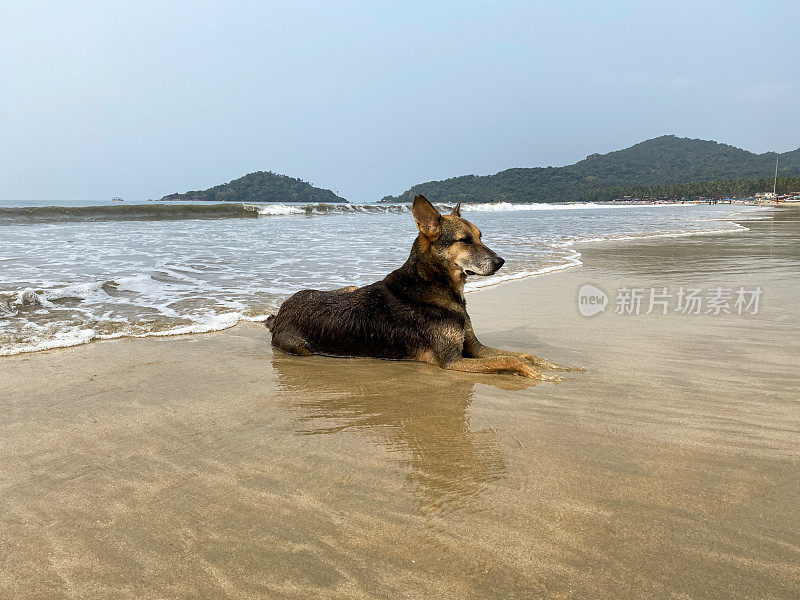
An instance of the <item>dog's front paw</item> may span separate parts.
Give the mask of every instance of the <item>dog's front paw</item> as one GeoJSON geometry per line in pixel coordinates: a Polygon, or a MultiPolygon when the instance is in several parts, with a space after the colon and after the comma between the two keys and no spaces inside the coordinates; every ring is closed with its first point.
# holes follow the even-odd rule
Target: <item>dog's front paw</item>
{"type": "Polygon", "coordinates": [[[540,371],[533,367],[523,360],[520,359],[520,361],[515,372],[521,375],[533,379],[558,383],[562,382],[563,378],[553,375],[545,375],[540,371]]]}
{"type": "Polygon", "coordinates": [[[586,372],[586,368],[582,367],[574,366],[566,366],[556,363],[549,363],[550,366],[542,367],[544,369],[553,371],[566,372],[586,372]]]}
{"type": "Polygon", "coordinates": [[[547,381],[558,384],[564,381],[565,381],[563,377],[556,375],[546,375],[542,374],[541,376],[541,380],[543,381],[547,381]]]}
{"type": "Polygon", "coordinates": [[[524,353],[520,353],[518,356],[532,365],[538,368],[551,371],[572,372],[585,372],[586,369],[582,367],[573,367],[561,365],[533,355],[524,353]]]}

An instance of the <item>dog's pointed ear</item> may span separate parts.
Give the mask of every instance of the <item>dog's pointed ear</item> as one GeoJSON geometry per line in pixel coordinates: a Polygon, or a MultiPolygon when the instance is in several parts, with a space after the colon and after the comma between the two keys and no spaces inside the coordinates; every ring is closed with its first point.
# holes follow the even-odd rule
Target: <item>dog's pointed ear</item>
{"type": "Polygon", "coordinates": [[[412,214],[419,230],[425,237],[432,241],[436,240],[441,234],[441,215],[431,203],[422,195],[415,196],[412,206],[412,214]]]}
{"type": "Polygon", "coordinates": [[[451,213],[452,216],[461,217],[460,208],[461,202],[458,202],[457,204],[451,213]]]}

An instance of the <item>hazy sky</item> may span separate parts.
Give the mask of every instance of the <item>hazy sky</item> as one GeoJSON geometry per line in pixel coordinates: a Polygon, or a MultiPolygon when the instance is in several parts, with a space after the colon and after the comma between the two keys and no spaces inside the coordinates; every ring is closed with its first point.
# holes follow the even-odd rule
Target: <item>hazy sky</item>
{"type": "Polygon", "coordinates": [[[0,0],[0,199],[105,199],[118,194],[132,201],[208,187],[259,169],[300,177],[354,201],[373,201],[419,182],[470,173],[485,174],[516,166],[561,165],[666,133],[721,141],[754,151],[784,151],[800,147],[800,2],[408,2],[97,2],[0,0]]]}

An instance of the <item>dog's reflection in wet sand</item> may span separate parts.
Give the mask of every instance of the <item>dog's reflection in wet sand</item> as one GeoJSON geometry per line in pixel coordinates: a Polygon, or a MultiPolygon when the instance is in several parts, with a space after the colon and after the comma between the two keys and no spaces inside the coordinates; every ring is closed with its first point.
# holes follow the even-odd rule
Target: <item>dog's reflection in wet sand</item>
{"type": "MultiPolygon", "coordinates": [[[[485,484],[504,477],[506,469],[493,429],[474,429],[470,423],[469,408],[476,382],[474,376],[443,372],[427,366],[413,363],[380,363],[364,359],[301,358],[276,353],[272,359],[281,387],[303,394],[307,399],[293,407],[301,411],[297,432],[308,434],[331,434],[348,430],[357,430],[379,438],[391,451],[408,453],[408,480],[414,487],[422,513],[446,511],[471,506],[485,484]]],[[[509,379],[494,375],[504,387],[508,387],[509,379]]],[[[526,381],[518,378],[510,382],[526,381]]]]}

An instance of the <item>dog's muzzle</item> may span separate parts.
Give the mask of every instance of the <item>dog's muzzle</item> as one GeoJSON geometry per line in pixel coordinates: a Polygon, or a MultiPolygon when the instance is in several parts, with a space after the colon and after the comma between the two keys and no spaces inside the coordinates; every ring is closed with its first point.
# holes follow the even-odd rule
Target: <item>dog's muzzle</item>
{"type": "Polygon", "coordinates": [[[470,268],[465,268],[464,270],[467,275],[479,275],[486,276],[491,275],[498,271],[504,264],[506,260],[496,255],[486,257],[481,263],[470,265],[470,268]]]}

